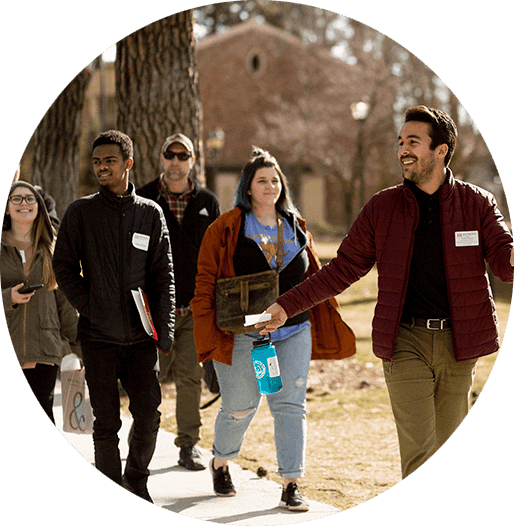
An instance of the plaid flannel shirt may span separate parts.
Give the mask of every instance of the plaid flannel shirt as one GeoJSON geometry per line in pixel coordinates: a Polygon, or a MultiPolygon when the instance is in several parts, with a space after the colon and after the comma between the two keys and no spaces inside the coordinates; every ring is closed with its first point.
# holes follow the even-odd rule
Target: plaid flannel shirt
{"type": "MultiPolygon", "coordinates": [[[[182,224],[185,210],[190,200],[191,195],[195,188],[194,182],[190,179],[188,179],[188,187],[182,194],[177,194],[169,191],[166,184],[164,183],[161,175],[158,185],[158,189],[159,193],[166,202],[168,206],[173,213],[179,224],[182,224]]],[[[176,315],[188,315],[192,310],[189,305],[187,306],[177,306],[176,311],[176,315]]]]}

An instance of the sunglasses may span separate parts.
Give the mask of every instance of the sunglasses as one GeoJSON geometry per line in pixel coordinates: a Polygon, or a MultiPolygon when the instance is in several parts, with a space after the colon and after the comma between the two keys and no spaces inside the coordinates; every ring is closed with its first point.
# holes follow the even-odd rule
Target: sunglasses
{"type": "Polygon", "coordinates": [[[36,197],[33,195],[22,196],[20,195],[11,195],[9,198],[10,202],[15,205],[20,205],[24,200],[28,205],[32,205],[36,203],[37,201],[36,197]]]}
{"type": "Polygon", "coordinates": [[[163,152],[163,154],[164,158],[168,160],[173,160],[177,156],[178,160],[183,162],[187,160],[192,157],[189,153],[185,152],[175,152],[167,150],[167,151],[163,152]]]}

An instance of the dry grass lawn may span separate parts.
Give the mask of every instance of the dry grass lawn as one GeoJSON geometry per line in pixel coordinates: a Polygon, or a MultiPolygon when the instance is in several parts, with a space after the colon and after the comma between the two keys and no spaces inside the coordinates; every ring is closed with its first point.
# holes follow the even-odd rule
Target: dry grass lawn
{"type": "MultiPolygon", "coordinates": [[[[357,355],[350,359],[339,361],[312,361],[308,386],[308,442],[306,455],[307,475],[301,481],[301,490],[306,497],[329,504],[344,510],[366,501],[396,484],[401,478],[396,432],[380,362],[371,352],[370,330],[376,295],[376,273],[372,272],[339,297],[344,318],[357,335],[357,355]]],[[[257,472],[258,468],[265,468],[268,478],[279,482],[273,441],[273,420],[264,398],[261,406],[247,434],[241,454],[236,462],[244,468],[257,472]]],[[[173,384],[165,384],[163,388],[163,401],[160,409],[163,415],[162,427],[171,432],[176,432],[174,412],[175,397],[173,384]]],[[[214,424],[220,401],[202,412],[203,421],[201,446],[209,451],[212,447],[214,424]]],[[[480,392],[496,359],[494,355],[480,360],[473,391],[480,392]]],[[[510,303],[498,302],[502,336],[507,322],[510,303]]],[[[213,396],[205,389],[201,401],[208,401],[213,396]]],[[[335,250],[336,244],[328,250],[335,250]]]]}

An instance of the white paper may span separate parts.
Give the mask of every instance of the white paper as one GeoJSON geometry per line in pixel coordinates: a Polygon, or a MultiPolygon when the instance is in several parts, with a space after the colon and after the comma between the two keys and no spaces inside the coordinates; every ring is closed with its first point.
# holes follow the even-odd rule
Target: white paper
{"type": "Polygon", "coordinates": [[[244,326],[246,327],[254,325],[258,323],[266,321],[271,320],[271,314],[264,311],[263,313],[254,315],[246,315],[245,317],[245,321],[244,326]]]}
{"type": "Polygon", "coordinates": [[[145,330],[149,336],[153,336],[153,332],[151,324],[148,320],[141,295],[140,289],[136,290],[131,290],[133,297],[139,313],[143,325],[145,330]]]}

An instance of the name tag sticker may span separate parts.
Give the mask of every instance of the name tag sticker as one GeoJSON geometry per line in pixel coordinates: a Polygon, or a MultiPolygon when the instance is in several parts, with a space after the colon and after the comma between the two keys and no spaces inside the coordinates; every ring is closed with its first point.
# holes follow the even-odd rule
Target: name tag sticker
{"type": "Polygon", "coordinates": [[[459,232],[455,232],[455,247],[478,246],[479,244],[479,236],[478,231],[463,231],[459,232]]]}
{"type": "Polygon", "coordinates": [[[145,251],[148,251],[150,236],[143,234],[138,233],[134,233],[133,235],[132,242],[133,246],[137,249],[145,251]]]}

